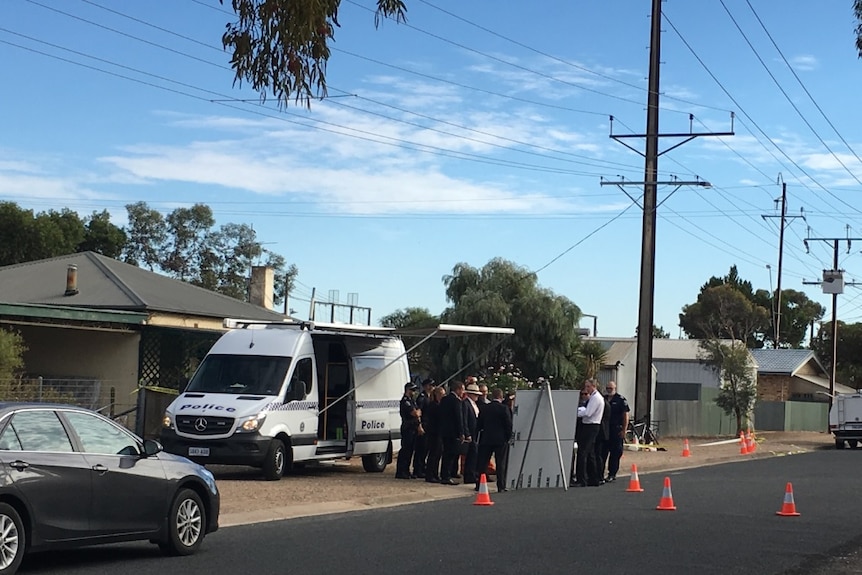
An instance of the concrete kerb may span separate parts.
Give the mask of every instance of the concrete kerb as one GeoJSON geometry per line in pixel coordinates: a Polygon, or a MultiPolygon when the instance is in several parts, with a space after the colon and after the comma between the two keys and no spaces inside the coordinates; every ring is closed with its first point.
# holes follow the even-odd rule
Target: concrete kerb
{"type": "Polygon", "coordinates": [[[430,486],[426,491],[395,495],[338,501],[307,503],[274,508],[231,513],[219,515],[219,527],[228,527],[306,517],[391,507],[431,501],[473,496],[473,484],[467,484],[471,491],[465,492],[463,488],[441,486],[437,487],[430,486]]]}

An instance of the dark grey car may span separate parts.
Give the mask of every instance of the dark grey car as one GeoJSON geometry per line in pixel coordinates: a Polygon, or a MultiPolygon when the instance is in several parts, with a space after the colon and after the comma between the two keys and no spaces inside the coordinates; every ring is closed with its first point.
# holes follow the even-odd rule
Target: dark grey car
{"type": "Polygon", "coordinates": [[[16,571],[25,552],[137,540],[147,540],[158,544],[166,554],[187,555],[197,551],[206,534],[217,530],[220,500],[215,481],[209,470],[185,458],[163,452],[157,441],[144,441],[114,422],[94,412],[73,406],[11,403],[0,403],[0,575],[9,575],[16,571]]]}

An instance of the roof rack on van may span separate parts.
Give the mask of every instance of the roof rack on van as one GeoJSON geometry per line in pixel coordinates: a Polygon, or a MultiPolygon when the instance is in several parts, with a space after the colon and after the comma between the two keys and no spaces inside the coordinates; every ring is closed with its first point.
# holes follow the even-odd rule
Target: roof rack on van
{"type": "Polygon", "coordinates": [[[253,328],[257,326],[295,328],[311,331],[322,331],[357,334],[389,335],[395,332],[395,328],[349,324],[316,322],[308,320],[299,320],[288,318],[281,320],[250,320],[230,318],[225,318],[222,325],[228,329],[240,329],[253,328]]]}

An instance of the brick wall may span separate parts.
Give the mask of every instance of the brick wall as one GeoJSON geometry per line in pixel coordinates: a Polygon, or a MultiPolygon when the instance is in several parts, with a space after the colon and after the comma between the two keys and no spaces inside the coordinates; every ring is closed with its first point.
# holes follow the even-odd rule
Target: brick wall
{"type": "Polygon", "coordinates": [[[759,375],[757,385],[757,397],[759,401],[786,401],[790,399],[789,385],[790,381],[789,377],[777,375],[759,375]]]}

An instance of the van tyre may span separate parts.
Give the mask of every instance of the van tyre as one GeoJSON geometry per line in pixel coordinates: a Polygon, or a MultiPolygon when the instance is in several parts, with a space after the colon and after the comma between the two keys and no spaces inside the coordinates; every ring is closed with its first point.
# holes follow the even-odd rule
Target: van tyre
{"type": "Polygon", "coordinates": [[[287,467],[288,456],[286,452],[286,448],[284,444],[281,440],[275,439],[270,444],[263,466],[263,474],[265,479],[269,481],[277,481],[283,476],[287,467]]]}
{"type": "Polygon", "coordinates": [[[363,469],[367,472],[379,473],[384,471],[386,467],[391,460],[391,443],[386,452],[382,453],[372,454],[362,456],[363,469]]]}
{"type": "Polygon", "coordinates": [[[23,558],[26,540],[23,523],[17,511],[11,506],[5,503],[0,503],[0,575],[10,575],[16,572],[23,558]]]}
{"type": "Polygon", "coordinates": [[[835,445],[836,449],[844,449],[845,445],[845,443],[843,439],[836,438],[835,441],[835,445]]]}
{"type": "Polygon", "coordinates": [[[164,555],[191,555],[199,548],[204,538],[206,529],[206,513],[202,501],[197,493],[190,489],[184,488],[178,492],[172,504],[168,515],[167,532],[167,539],[158,544],[164,555]]]}
{"type": "Polygon", "coordinates": [[[857,440],[853,439],[852,440],[848,440],[848,444],[851,449],[853,449],[857,448],[858,442],[857,440]]]}

